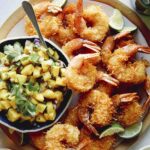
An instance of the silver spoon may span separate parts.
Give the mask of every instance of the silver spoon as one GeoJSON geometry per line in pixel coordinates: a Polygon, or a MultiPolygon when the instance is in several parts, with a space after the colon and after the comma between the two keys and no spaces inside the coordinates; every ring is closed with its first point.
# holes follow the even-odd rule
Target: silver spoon
{"type": "MultiPolygon", "coordinates": [[[[27,15],[32,23],[37,33],[40,40],[40,41],[45,48],[48,49],[48,48],[45,41],[44,40],[43,36],[42,35],[38,24],[37,21],[33,8],[31,4],[27,1],[23,1],[22,4],[22,6],[27,15]]],[[[48,53],[50,58],[56,62],[61,63],[59,64],[63,67],[67,67],[66,66],[64,62],[60,60],[56,60],[50,53],[48,53]]]]}
{"type": "Polygon", "coordinates": [[[47,48],[47,46],[42,35],[40,31],[39,26],[37,22],[37,21],[32,5],[27,1],[23,1],[22,4],[22,6],[27,15],[32,23],[39,37],[40,41],[45,48],[47,48]]]}

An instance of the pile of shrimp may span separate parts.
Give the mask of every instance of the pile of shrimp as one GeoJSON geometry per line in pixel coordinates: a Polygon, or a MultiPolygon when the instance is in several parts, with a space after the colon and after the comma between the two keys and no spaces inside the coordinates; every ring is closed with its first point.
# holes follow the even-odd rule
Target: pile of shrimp
{"type": "MultiPolygon", "coordinates": [[[[59,7],[54,5],[48,1],[43,1],[33,6],[38,23],[41,31],[44,36],[49,39],[53,39],[59,43],[60,45],[64,45],[65,44],[69,41],[78,37],[86,39],[95,42],[100,42],[105,38],[108,31],[109,30],[108,19],[107,15],[104,13],[100,6],[92,5],[85,8],[83,8],[83,4],[82,0],[78,0],[77,5],[73,4],[69,4],[63,9],[59,8],[59,7]]],[[[35,35],[36,33],[28,17],[26,15],[25,20],[25,32],[29,35],[35,35]]]]}
{"type": "MultiPolygon", "coordinates": [[[[139,122],[143,119],[150,106],[150,76],[148,75],[146,70],[150,63],[146,60],[140,60],[136,59],[136,54],[139,52],[150,54],[150,48],[136,43],[133,33],[126,31],[121,32],[117,34],[113,34],[109,32],[108,17],[103,11],[100,6],[94,5],[83,7],[83,0],[77,0],[77,5],[73,4],[70,4],[61,9],[57,6],[53,6],[50,2],[43,2],[34,6],[34,8],[39,25],[43,35],[48,38],[51,38],[58,42],[70,60],[70,62],[64,73],[65,73],[67,87],[80,95],[76,105],[72,108],[70,108],[61,121],[47,131],[34,134],[30,134],[30,137],[34,146],[41,150],[65,150],[69,149],[78,150],[112,150],[116,144],[118,137],[116,134],[100,138],[99,137],[103,130],[110,126],[115,122],[126,128],[139,122]],[[143,103],[138,88],[145,89],[148,98],[143,103]]],[[[36,34],[28,18],[26,16],[26,25],[25,27],[27,34],[31,35],[36,34]]]]}

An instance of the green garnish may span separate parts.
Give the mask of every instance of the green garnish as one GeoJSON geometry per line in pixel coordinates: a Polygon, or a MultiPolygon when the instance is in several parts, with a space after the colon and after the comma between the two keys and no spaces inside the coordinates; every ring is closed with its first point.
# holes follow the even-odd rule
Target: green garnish
{"type": "Polygon", "coordinates": [[[23,48],[20,43],[16,42],[13,46],[11,45],[10,44],[5,46],[4,48],[4,52],[7,56],[8,59],[12,61],[12,60],[20,55],[21,55],[22,51],[23,53],[23,48]]]}
{"type": "Polygon", "coordinates": [[[35,105],[30,102],[25,95],[22,94],[23,88],[19,85],[12,85],[12,92],[14,95],[16,99],[17,110],[23,114],[25,116],[35,116],[36,109],[35,105]]]}
{"type": "Polygon", "coordinates": [[[26,86],[29,91],[31,91],[38,92],[40,89],[40,85],[37,83],[33,84],[32,82],[29,82],[26,86]]]}

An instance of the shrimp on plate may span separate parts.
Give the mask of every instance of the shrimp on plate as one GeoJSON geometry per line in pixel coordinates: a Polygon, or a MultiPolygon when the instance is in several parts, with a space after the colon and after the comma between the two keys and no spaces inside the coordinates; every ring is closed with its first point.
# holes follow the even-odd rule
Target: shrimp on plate
{"type": "Polygon", "coordinates": [[[103,62],[106,66],[108,70],[115,78],[121,82],[131,84],[138,84],[143,83],[146,79],[146,70],[147,64],[142,60],[137,60],[133,62],[129,60],[131,59],[131,58],[135,56],[135,55],[138,51],[146,53],[150,53],[150,48],[148,47],[143,46],[135,44],[130,44],[118,49],[113,52],[112,53],[115,44],[114,39],[114,37],[108,37],[104,43],[103,47],[102,48],[102,60],[103,62]]]}
{"type": "Polygon", "coordinates": [[[131,103],[138,99],[140,97],[136,94],[138,93],[130,93],[122,94],[118,94],[110,98],[107,94],[96,89],[97,90],[92,90],[84,94],[83,95],[80,100],[79,108],[78,109],[78,113],[80,121],[93,133],[97,136],[99,135],[98,131],[97,131],[96,127],[100,127],[100,128],[108,125],[111,124],[115,117],[117,112],[118,108],[119,107],[124,105],[125,106],[129,103],[131,103]],[[92,112],[91,114],[89,113],[92,112]]]}
{"type": "Polygon", "coordinates": [[[69,41],[73,39],[77,38],[77,35],[74,30],[74,22],[75,16],[76,6],[74,4],[70,4],[68,5],[63,9],[62,13],[58,14],[57,18],[59,21],[59,28],[57,34],[56,33],[53,37],[59,44],[63,45],[69,41]]]}
{"type": "Polygon", "coordinates": [[[105,37],[109,29],[108,21],[108,17],[107,16],[102,10],[100,6],[95,5],[91,5],[84,9],[83,8],[83,0],[78,0],[77,3],[77,9],[75,21],[75,28],[77,33],[80,37],[94,42],[98,42],[102,41],[105,37]]]}
{"type": "Polygon", "coordinates": [[[88,130],[84,127],[80,130],[81,135],[80,133],[80,141],[84,141],[84,140],[88,141],[86,145],[84,146],[82,150],[112,150],[116,142],[116,137],[114,136],[109,136],[99,139],[94,138],[88,130]]]}
{"type": "Polygon", "coordinates": [[[78,110],[78,113],[80,121],[91,131],[96,135],[98,136],[99,134],[93,125],[95,125],[101,127],[105,126],[110,124],[113,118],[114,109],[112,100],[111,99],[108,95],[104,93],[97,90],[92,90],[88,92],[84,94],[83,94],[80,100],[80,106],[78,110]],[[90,115],[90,111],[91,109],[92,113],[90,115]]]}
{"type": "Polygon", "coordinates": [[[119,95],[119,94],[112,97],[113,102],[115,106],[117,109],[117,119],[123,126],[127,127],[136,123],[142,119],[144,119],[143,118],[145,114],[148,110],[150,105],[149,93],[150,87],[150,81],[148,76],[146,83],[146,90],[148,94],[148,97],[146,101],[145,101],[143,105],[139,103],[139,95],[138,97],[137,93],[131,93],[123,94],[119,95]],[[121,102],[120,100],[121,98],[121,102]]]}
{"type": "Polygon", "coordinates": [[[58,124],[54,125],[49,131],[47,131],[45,138],[46,139],[45,141],[46,145],[44,150],[66,150],[70,149],[75,150],[82,150],[82,148],[86,146],[89,141],[87,140],[82,140],[84,141],[80,142],[80,132],[78,128],[72,125],[66,124],[58,124]]]}
{"type": "MultiPolygon", "coordinates": [[[[57,13],[62,11],[62,9],[57,6],[54,5],[47,1],[42,1],[44,2],[41,2],[37,4],[33,7],[35,12],[36,17],[41,31],[44,36],[48,38],[53,35],[57,33],[59,28],[59,22],[58,18],[51,13],[49,12],[57,13]]],[[[28,35],[35,35],[36,33],[36,32],[31,22],[27,16],[25,18],[25,30],[28,35]]]]}
{"type": "Polygon", "coordinates": [[[82,48],[83,47],[87,48],[93,52],[98,52],[96,53],[100,52],[101,49],[100,48],[98,45],[90,41],[79,38],[75,38],[77,39],[74,39],[66,43],[62,48],[63,50],[70,59],[74,57],[75,52],[76,52],[82,48]]]}
{"type": "Polygon", "coordinates": [[[78,110],[79,106],[77,105],[72,108],[68,110],[67,115],[65,118],[64,122],[66,123],[64,124],[71,124],[71,125],[79,127],[81,123],[80,122],[78,115],[78,110]]]}
{"type": "Polygon", "coordinates": [[[48,150],[67,150],[69,148],[74,148],[78,145],[80,136],[80,132],[78,128],[74,126],[67,124],[58,124],[54,125],[51,129],[47,131],[45,138],[45,145],[46,143],[45,149],[48,150]]]}
{"type": "Polygon", "coordinates": [[[105,81],[116,86],[117,86],[119,82],[115,79],[105,73],[96,70],[96,66],[93,65],[96,64],[100,61],[100,55],[99,53],[95,53],[93,54],[80,54],[74,57],[71,61],[69,65],[66,70],[65,77],[66,75],[66,83],[68,87],[78,92],[85,92],[93,88],[94,85],[96,81],[101,81],[99,80],[105,81]]]}

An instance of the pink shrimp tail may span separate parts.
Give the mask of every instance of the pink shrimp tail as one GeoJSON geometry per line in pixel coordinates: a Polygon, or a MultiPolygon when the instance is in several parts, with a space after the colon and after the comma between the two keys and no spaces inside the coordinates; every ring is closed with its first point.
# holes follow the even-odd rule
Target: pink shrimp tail
{"type": "Polygon", "coordinates": [[[130,44],[128,45],[123,47],[124,51],[130,56],[132,57],[133,56],[139,51],[140,52],[146,53],[150,54],[150,48],[148,47],[135,44],[130,44]]]}

